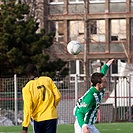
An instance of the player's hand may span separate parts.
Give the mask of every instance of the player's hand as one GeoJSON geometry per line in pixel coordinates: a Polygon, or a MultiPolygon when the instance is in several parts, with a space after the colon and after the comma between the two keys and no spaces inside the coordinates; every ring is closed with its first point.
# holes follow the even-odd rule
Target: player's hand
{"type": "Polygon", "coordinates": [[[28,131],[24,130],[23,129],[21,133],[28,133],[28,131]]]}
{"type": "Polygon", "coordinates": [[[111,59],[105,64],[110,65],[113,63],[114,59],[111,59]]]}
{"type": "Polygon", "coordinates": [[[83,133],[90,133],[89,128],[86,126],[84,126],[82,130],[83,130],[83,133]]]}

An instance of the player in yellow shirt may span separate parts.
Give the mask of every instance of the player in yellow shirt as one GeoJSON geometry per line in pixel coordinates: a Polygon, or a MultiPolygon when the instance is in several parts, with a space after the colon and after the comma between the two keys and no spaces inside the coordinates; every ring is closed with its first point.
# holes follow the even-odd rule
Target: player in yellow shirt
{"type": "Polygon", "coordinates": [[[24,109],[23,122],[22,124],[23,128],[21,133],[27,133],[28,131],[28,127],[30,123],[30,119],[32,118],[34,122],[34,132],[37,133],[56,133],[57,121],[58,117],[56,108],[60,100],[61,95],[58,89],[54,83],[51,78],[44,76],[39,76],[39,73],[36,67],[32,64],[31,64],[26,67],[26,72],[29,79],[29,81],[22,90],[24,105],[24,109]]]}

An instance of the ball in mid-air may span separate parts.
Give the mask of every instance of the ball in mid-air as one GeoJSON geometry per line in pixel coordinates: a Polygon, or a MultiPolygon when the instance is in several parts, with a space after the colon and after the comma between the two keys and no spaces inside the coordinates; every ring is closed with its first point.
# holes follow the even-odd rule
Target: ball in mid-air
{"type": "Polygon", "coordinates": [[[67,45],[67,51],[71,54],[76,55],[80,53],[82,50],[83,52],[83,47],[81,43],[77,41],[70,41],[67,45]]]}

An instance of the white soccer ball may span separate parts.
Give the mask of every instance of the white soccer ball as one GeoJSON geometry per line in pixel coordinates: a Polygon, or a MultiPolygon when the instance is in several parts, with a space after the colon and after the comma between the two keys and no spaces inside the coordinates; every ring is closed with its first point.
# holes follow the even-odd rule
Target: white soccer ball
{"type": "Polygon", "coordinates": [[[70,41],[67,46],[67,51],[71,54],[76,55],[80,53],[82,50],[83,52],[83,48],[82,44],[77,41],[70,41]]]}

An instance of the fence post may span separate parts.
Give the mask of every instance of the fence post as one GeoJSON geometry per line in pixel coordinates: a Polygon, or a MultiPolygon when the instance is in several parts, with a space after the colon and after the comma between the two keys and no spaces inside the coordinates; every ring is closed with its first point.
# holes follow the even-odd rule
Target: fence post
{"type": "Polygon", "coordinates": [[[77,103],[78,97],[78,74],[75,74],[75,105],[77,103]]]}
{"type": "Polygon", "coordinates": [[[133,105],[133,73],[131,71],[130,75],[130,79],[129,84],[130,82],[129,86],[130,84],[129,90],[130,88],[129,93],[129,97],[130,95],[129,102],[129,111],[130,117],[130,121],[133,121],[133,113],[132,115],[133,111],[132,109],[133,105]]]}
{"type": "Polygon", "coordinates": [[[118,118],[117,115],[118,115],[117,112],[117,89],[116,91],[117,87],[117,80],[116,82],[117,78],[116,80],[117,77],[115,77],[115,90],[114,94],[115,102],[115,109],[114,114],[115,112],[114,118],[115,122],[116,122],[118,118]]]}
{"type": "Polygon", "coordinates": [[[15,101],[14,99],[15,105],[15,125],[17,125],[18,113],[18,103],[17,98],[18,100],[17,94],[17,90],[18,86],[17,81],[17,75],[15,73],[14,78],[14,95],[15,101]]]}

